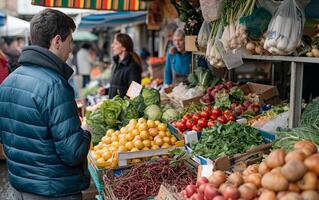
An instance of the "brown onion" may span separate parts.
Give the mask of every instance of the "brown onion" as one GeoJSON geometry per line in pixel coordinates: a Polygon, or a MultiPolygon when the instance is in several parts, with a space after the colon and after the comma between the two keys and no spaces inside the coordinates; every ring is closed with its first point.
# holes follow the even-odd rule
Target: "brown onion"
{"type": "Polygon", "coordinates": [[[236,186],[239,186],[244,183],[244,181],[240,172],[235,172],[233,173],[228,177],[228,181],[236,186]]]}
{"type": "Polygon", "coordinates": [[[272,151],[268,157],[266,158],[265,162],[269,168],[273,169],[277,167],[283,166],[285,162],[285,153],[283,149],[277,149],[273,151],[272,151]]]}
{"type": "Polygon", "coordinates": [[[315,173],[311,172],[307,172],[304,176],[299,182],[298,180],[298,185],[301,190],[316,190],[318,182],[317,175],[315,173]]]}
{"type": "Polygon", "coordinates": [[[261,183],[264,188],[277,192],[284,191],[288,189],[288,182],[282,174],[278,172],[270,172],[266,174],[262,177],[262,181],[261,183]]]}
{"type": "Polygon", "coordinates": [[[270,169],[265,162],[261,162],[259,166],[258,171],[261,175],[263,175],[269,172],[270,170],[270,169]]]}
{"type": "Polygon", "coordinates": [[[308,190],[303,192],[302,192],[301,196],[302,196],[304,200],[319,200],[319,195],[318,191],[312,190],[308,190]]]}
{"type": "Polygon", "coordinates": [[[306,155],[307,156],[309,156],[317,152],[317,146],[313,143],[307,140],[303,140],[301,141],[300,141],[296,143],[295,143],[294,147],[295,149],[299,149],[303,151],[306,155]]]}
{"type": "Polygon", "coordinates": [[[318,153],[313,155],[312,155],[305,160],[304,162],[306,166],[309,170],[315,172],[318,176],[319,174],[319,155],[318,153]]]}
{"type": "Polygon", "coordinates": [[[246,170],[244,170],[243,175],[243,176],[247,176],[254,173],[258,173],[258,168],[260,167],[256,164],[248,166],[246,170]]]}
{"type": "Polygon", "coordinates": [[[286,155],[285,160],[287,162],[291,160],[297,160],[304,161],[307,157],[306,155],[302,150],[298,149],[299,150],[295,150],[291,152],[290,152],[286,155]]]}
{"type": "Polygon", "coordinates": [[[251,200],[257,195],[257,191],[256,188],[250,187],[249,185],[245,184],[244,184],[240,186],[238,190],[240,194],[240,198],[241,198],[245,200],[251,200]]]}
{"type": "Polygon", "coordinates": [[[303,177],[307,170],[307,169],[303,162],[299,160],[291,160],[283,166],[281,170],[281,172],[285,177],[288,181],[293,182],[297,181],[303,177]]]}
{"type": "Polygon", "coordinates": [[[281,200],[303,200],[303,199],[300,194],[292,192],[290,192],[286,194],[281,198],[279,199],[281,200]]]}
{"type": "Polygon", "coordinates": [[[214,172],[213,173],[208,179],[209,183],[213,184],[214,186],[218,188],[221,184],[225,183],[226,179],[226,176],[224,172],[219,170],[214,172]]]}
{"type": "Polygon", "coordinates": [[[288,189],[288,191],[292,192],[296,192],[299,193],[300,191],[300,189],[297,183],[290,183],[288,189]]]}
{"type": "Polygon", "coordinates": [[[261,185],[261,175],[258,173],[253,173],[255,174],[250,174],[247,178],[246,183],[253,183],[258,189],[261,185]]]}
{"type": "Polygon", "coordinates": [[[259,198],[259,200],[277,200],[277,198],[275,192],[271,191],[266,191],[262,192],[262,193],[259,198]]]}

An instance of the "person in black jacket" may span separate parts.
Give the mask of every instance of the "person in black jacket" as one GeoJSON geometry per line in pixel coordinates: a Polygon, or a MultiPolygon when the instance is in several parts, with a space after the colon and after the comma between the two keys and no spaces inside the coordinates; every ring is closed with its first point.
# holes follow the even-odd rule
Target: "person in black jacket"
{"type": "Polygon", "coordinates": [[[142,71],[141,60],[138,55],[134,52],[133,47],[134,47],[133,42],[129,35],[122,33],[118,33],[115,37],[113,42],[111,46],[113,52],[115,56],[113,58],[114,63],[112,67],[112,71],[111,84],[109,92],[109,98],[112,98],[117,95],[124,97],[132,81],[139,83],[141,82],[141,75],[142,71]]]}

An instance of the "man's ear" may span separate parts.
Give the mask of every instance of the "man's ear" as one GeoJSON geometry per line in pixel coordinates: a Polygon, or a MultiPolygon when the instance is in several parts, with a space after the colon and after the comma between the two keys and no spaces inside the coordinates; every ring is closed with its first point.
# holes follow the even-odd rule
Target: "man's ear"
{"type": "Polygon", "coordinates": [[[52,47],[57,50],[59,50],[60,47],[62,42],[62,39],[60,35],[56,35],[53,39],[52,37],[51,43],[51,47],[52,47]]]}

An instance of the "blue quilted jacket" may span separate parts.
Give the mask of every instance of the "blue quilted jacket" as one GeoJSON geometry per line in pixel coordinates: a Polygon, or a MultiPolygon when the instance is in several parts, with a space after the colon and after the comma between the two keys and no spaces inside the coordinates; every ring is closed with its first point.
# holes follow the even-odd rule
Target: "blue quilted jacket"
{"type": "Polygon", "coordinates": [[[21,191],[49,197],[61,197],[79,193],[89,187],[89,174],[87,170],[87,163],[86,159],[90,144],[90,134],[82,129],[78,115],[73,90],[67,81],[74,71],[55,55],[46,49],[38,46],[29,46],[23,50],[22,54],[19,60],[21,66],[6,78],[6,79],[0,86],[0,141],[3,145],[7,160],[9,175],[9,181],[14,188],[21,191]]]}

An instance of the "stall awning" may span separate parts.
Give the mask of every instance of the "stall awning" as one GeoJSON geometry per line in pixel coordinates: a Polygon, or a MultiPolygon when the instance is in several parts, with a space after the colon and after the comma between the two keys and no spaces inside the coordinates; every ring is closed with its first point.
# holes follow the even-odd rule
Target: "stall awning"
{"type": "Polygon", "coordinates": [[[81,18],[81,22],[79,26],[79,28],[84,28],[105,27],[111,27],[120,25],[125,24],[140,22],[146,22],[146,20],[147,12],[143,11],[139,11],[141,12],[113,12],[101,14],[91,14],[86,16],[82,16],[81,18]]]}
{"type": "Polygon", "coordinates": [[[0,26],[3,26],[5,23],[5,19],[6,17],[4,13],[0,12],[0,26]]]}
{"type": "Polygon", "coordinates": [[[147,3],[140,0],[32,0],[32,4],[34,5],[38,5],[48,7],[61,7],[68,8],[87,9],[103,10],[124,11],[143,11],[147,10],[147,3]]]}

